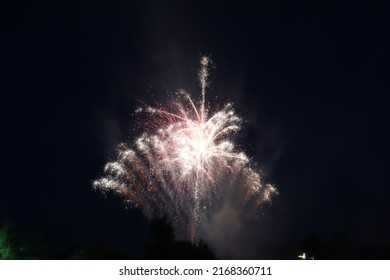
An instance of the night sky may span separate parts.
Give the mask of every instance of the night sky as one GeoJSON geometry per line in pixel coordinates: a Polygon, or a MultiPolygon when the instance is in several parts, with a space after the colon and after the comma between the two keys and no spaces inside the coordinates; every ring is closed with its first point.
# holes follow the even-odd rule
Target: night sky
{"type": "Polygon", "coordinates": [[[387,9],[380,3],[329,1],[286,2],[266,1],[78,1],[74,3],[55,1],[28,1],[2,5],[1,14],[2,53],[1,112],[2,171],[0,199],[0,222],[9,222],[21,228],[30,224],[43,225],[51,231],[57,243],[64,247],[79,242],[101,243],[126,253],[135,258],[141,257],[147,238],[147,222],[138,210],[126,208],[119,198],[92,190],[92,182],[101,175],[105,163],[115,157],[116,146],[122,142],[130,143],[139,133],[133,113],[142,101],[152,105],[183,87],[196,97],[199,92],[197,77],[200,53],[210,55],[214,63],[208,97],[209,102],[232,101],[237,112],[247,121],[238,141],[262,169],[267,181],[275,185],[280,193],[245,230],[245,234],[237,238],[237,250],[229,257],[250,258],[290,258],[307,236],[314,235],[325,239],[337,232],[364,246],[387,244],[390,240],[389,171],[389,72],[390,28],[387,9]]]}

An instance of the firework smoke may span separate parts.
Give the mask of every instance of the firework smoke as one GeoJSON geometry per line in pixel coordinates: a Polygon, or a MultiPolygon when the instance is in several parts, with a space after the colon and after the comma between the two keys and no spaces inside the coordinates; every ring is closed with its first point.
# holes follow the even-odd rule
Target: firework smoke
{"type": "Polygon", "coordinates": [[[199,78],[201,90],[200,102],[194,102],[188,93],[182,90],[177,93],[177,98],[165,106],[140,108],[137,112],[143,112],[147,115],[143,123],[145,132],[130,145],[119,144],[116,161],[107,163],[104,169],[104,176],[93,183],[94,187],[104,191],[114,191],[133,207],[139,208],[149,218],[166,216],[174,226],[178,237],[182,239],[189,239],[194,242],[203,237],[201,224],[209,225],[213,220],[214,215],[223,209],[228,201],[231,208],[240,210],[235,215],[255,212],[264,202],[268,202],[277,191],[272,185],[263,183],[260,175],[247,155],[235,146],[231,139],[241,128],[242,119],[235,114],[231,104],[227,104],[220,110],[213,112],[206,106],[206,91],[209,73],[208,68],[210,61],[208,57],[202,57],[199,78]]]}

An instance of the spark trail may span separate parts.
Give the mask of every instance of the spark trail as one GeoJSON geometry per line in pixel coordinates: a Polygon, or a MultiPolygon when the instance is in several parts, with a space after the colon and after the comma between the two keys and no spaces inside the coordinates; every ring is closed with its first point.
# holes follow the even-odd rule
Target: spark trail
{"type": "Polygon", "coordinates": [[[149,218],[166,216],[174,226],[178,237],[196,242],[201,236],[200,224],[204,221],[208,221],[223,205],[226,199],[231,199],[242,213],[256,211],[263,203],[268,202],[277,191],[272,185],[263,183],[259,172],[246,154],[235,146],[231,139],[241,128],[242,120],[234,111],[230,102],[212,114],[206,106],[206,90],[208,82],[210,58],[202,56],[199,77],[201,92],[200,102],[194,102],[188,93],[182,90],[177,93],[178,98],[163,106],[142,108],[136,111],[147,113],[144,122],[145,132],[136,139],[132,145],[119,144],[116,160],[106,164],[103,177],[94,181],[92,186],[103,191],[112,191],[120,195],[130,206],[138,208],[149,218]]]}

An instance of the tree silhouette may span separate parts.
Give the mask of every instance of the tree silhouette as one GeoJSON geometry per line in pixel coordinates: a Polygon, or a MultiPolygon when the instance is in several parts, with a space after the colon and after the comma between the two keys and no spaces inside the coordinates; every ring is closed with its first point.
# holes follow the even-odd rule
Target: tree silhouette
{"type": "Polygon", "coordinates": [[[146,259],[215,259],[215,256],[207,245],[201,240],[195,245],[186,241],[175,241],[175,234],[172,226],[165,217],[161,219],[155,219],[150,222],[149,229],[149,240],[145,254],[146,259]]]}
{"type": "Polygon", "coordinates": [[[13,230],[11,226],[7,224],[5,224],[0,230],[0,260],[5,260],[16,259],[16,254],[15,249],[13,243],[13,230]]]}
{"type": "Polygon", "coordinates": [[[66,256],[67,259],[84,260],[120,260],[127,259],[126,255],[120,252],[118,252],[111,248],[101,244],[80,244],[71,250],[70,255],[66,256]]]}

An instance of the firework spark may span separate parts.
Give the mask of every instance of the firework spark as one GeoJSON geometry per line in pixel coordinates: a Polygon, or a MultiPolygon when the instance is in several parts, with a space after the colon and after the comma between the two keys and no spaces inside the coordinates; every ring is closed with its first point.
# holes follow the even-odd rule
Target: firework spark
{"type": "Polygon", "coordinates": [[[93,183],[94,187],[104,191],[113,191],[125,199],[131,206],[141,209],[148,218],[166,216],[175,227],[177,234],[183,238],[189,238],[193,243],[199,239],[199,223],[210,219],[211,215],[221,208],[228,195],[242,212],[256,209],[265,202],[269,201],[277,191],[272,185],[263,183],[260,175],[247,155],[236,147],[230,139],[241,129],[242,119],[235,113],[231,103],[227,104],[220,110],[211,113],[206,106],[206,91],[209,73],[208,68],[211,61],[208,57],[202,57],[199,78],[201,90],[200,102],[194,102],[188,93],[182,90],[177,93],[178,97],[165,107],[148,107],[136,110],[146,112],[145,132],[130,145],[119,144],[116,161],[107,163],[104,169],[104,176],[93,183]]]}

